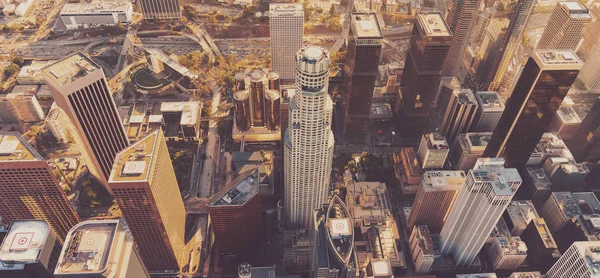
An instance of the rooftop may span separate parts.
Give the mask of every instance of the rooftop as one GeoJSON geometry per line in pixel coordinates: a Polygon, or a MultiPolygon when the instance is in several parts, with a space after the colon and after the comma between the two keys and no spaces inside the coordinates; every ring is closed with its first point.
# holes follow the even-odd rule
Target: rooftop
{"type": "Polygon", "coordinates": [[[61,86],[65,86],[85,76],[89,73],[102,69],[86,55],[81,52],[77,52],[54,63],[42,69],[42,72],[49,78],[61,86]]]}
{"type": "Polygon", "coordinates": [[[303,16],[303,8],[302,4],[284,3],[271,3],[269,6],[269,16],[276,16],[289,14],[298,16],[301,15],[303,16]]]}
{"type": "Polygon", "coordinates": [[[580,119],[575,110],[573,107],[568,107],[562,106],[557,110],[557,114],[563,123],[581,123],[582,120],[580,119]]]}
{"type": "Polygon", "coordinates": [[[543,70],[545,66],[552,66],[548,69],[580,70],[583,63],[578,57],[572,50],[535,50],[532,55],[535,61],[536,60],[543,70]]]}
{"type": "Polygon", "coordinates": [[[465,136],[468,141],[470,146],[473,147],[483,147],[487,146],[492,135],[492,133],[490,132],[483,132],[479,133],[466,133],[466,136],[465,136]]]}
{"type": "Polygon", "coordinates": [[[91,3],[68,3],[64,5],[60,13],[61,15],[82,14],[95,14],[104,13],[125,12],[132,8],[131,2],[125,1],[94,1],[91,3]]]}
{"type": "Polygon", "coordinates": [[[481,107],[486,111],[503,111],[504,109],[504,103],[497,91],[480,91],[475,94],[476,98],[480,107],[481,107]]]}
{"type": "Polygon", "coordinates": [[[461,89],[459,90],[455,90],[454,89],[453,94],[458,100],[459,104],[464,105],[477,105],[477,101],[471,89],[461,89]]]}
{"type": "Polygon", "coordinates": [[[36,95],[37,92],[39,88],[38,85],[18,85],[13,88],[13,90],[7,95],[25,94],[32,95],[36,95]]]}
{"type": "Polygon", "coordinates": [[[520,237],[516,236],[518,237],[511,237],[510,239],[504,238],[499,238],[495,241],[500,245],[502,253],[505,255],[519,255],[526,256],[527,254],[527,248],[526,243],[522,241],[520,237]]]}
{"type": "Polygon", "coordinates": [[[214,195],[210,202],[211,206],[229,206],[242,205],[258,193],[259,189],[259,176],[258,169],[254,169],[241,174],[230,182],[231,183],[218,193],[214,195]]]}
{"type": "Polygon", "coordinates": [[[417,19],[418,21],[425,31],[427,36],[433,37],[444,36],[451,36],[450,31],[441,13],[439,12],[421,12],[417,14],[417,19]]]}
{"type": "Polygon", "coordinates": [[[150,178],[149,174],[153,168],[153,158],[160,143],[158,139],[160,130],[156,130],[123,150],[117,154],[111,173],[109,181],[112,182],[127,182],[146,181],[150,178]]]}
{"type": "Polygon", "coordinates": [[[546,248],[557,248],[557,246],[548,226],[543,218],[537,218],[532,220],[533,225],[535,225],[535,227],[546,248]]]}
{"type": "Polygon", "coordinates": [[[41,72],[43,68],[56,62],[56,60],[42,61],[34,61],[36,60],[32,61],[30,65],[23,66],[19,72],[17,79],[34,78],[44,78],[41,76],[41,72]]]}
{"type": "Polygon", "coordinates": [[[512,195],[511,185],[516,182],[522,182],[521,178],[516,169],[512,168],[505,168],[501,166],[487,166],[483,165],[478,169],[474,169],[469,172],[473,175],[473,179],[477,182],[491,182],[493,188],[496,195],[512,195]]]}
{"type": "Polygon", "coordinates": [[[580,255],[584,258],[587,265],[593,276],[590,277],[595,277],[600,276],[600,243],[596,241],[577,241],[573,243],[572,248],[576,248],[580,255]]]}
{"type": "Polygon", "coordinates": [[[37,262],[43,250],[49,235],[51,234],[51,230],[49,226],[46,222],[39,220],[24,220],[22,221],[13,221],[0,249],[0,261],[9,264],[20,264],[33,263],[37,262]]]}
{"type": "Polygon", "coordinates": [[[511,201],[506,209],[506,212],[509,216],[514,226],[519,226],[524,229],[532,220],[539,217],[539,216],[532,202],[528,200],[520,200],[518,201],[511,201]]]}
{"type": "Polygon", "coordinates": [[[21,161],[44,160],[37,152],[19,133],[15,132],[0,132],[0,162],[7,161],[21,161]]]}
{"type": "Polygon", "coordinates": [[[380,27],[376,17],[376,13],[352,13],[351,17],[352,19],[352,30],[354,35],[358,38],[383,38],[383,34],[380,27]]]}
{"type": "Polygon", "coordinates": [[[463,171],[426,171],[423,176],[423,184],[424,190],[428,192],[435,191],[460,190],[464,184],[466,176],[463,171]]]}
{"type": "Polygon", "coordinates": [[[530,168],[529,166],[526,170],[529,176],[533,182],[537,190],[551,190],[552,183],[551,182],[542,168],[530,168]]]}
{"type": "Polygon", "coordinates": [[[91,222],[83,222],[75,226],[69,233],[67,237],[55,272],[56,274],[85,273],[94,273],[101,272],[106,268],[113,240],[117,230],[118,221],[95,221],[91,222]]]}
{"type": "Polygon", "coordinates": [[[414,229],[416,229],[416,236],[419,241],[419,245],[424,256],[433,256],[435,252],[435,248],[428,227],[425,225],[418,225],[420,226],[415,226],[414,229]]]}
{"type": "Polygon", "coordinates": [[[440,133],[436,132],[437,133],[433,133],[425,134],[423,135],[427,143],[428,149],[448,149],[449,147],[447,142],[444,136],[440,133]]]}
{"type": "Polygon", "coordinates": [[[579,192],[575,193],[572,193],[574,197],[577,201],[582,212],[582,214],[589,215],[595,214],[599,214],[600,216],[600,202],[597,198],[594,193],[590,192],[579,192]]]}
{"type": "Polygon", "coordinates": [[[509,278],[540,278],[544,277],[542,275],[539,271],[532,271],[530,272],[513,272],[509,278]]]}
{"type": "Polygon", "coordinates": [[[494,273],[477,273],[475,274],[458,274],[457,273],[456,278],[497,278],[497,275],[494,273]]]}
{"type": "Polygon", "coordinates": [[[201,111],[202,107],[201,103],[196,101],[190,102],[164,102],[161,104],[160,111],[162,113],[182,112],[180,123],[182,125],[194,125],[197,121],[201,111]]]}
{"type": "Polygon", "coordinates": [[[571,219],[576,216],[581,215],[582,213],[577,201],[571,192],[553,192],[551,197],[558,205],[563,215],[564,219],[571,219]]]}
{"type": "Polygon", "coordinates": [[[572,18],[581,19],[587,19],[587,18],[591,19],[591,15],[589,15],[589,11],[587,7],[584,5],[578,2],[574,1],[560,1],[559,3],[566,7],[569,13],[569,14],[572,18]]]}

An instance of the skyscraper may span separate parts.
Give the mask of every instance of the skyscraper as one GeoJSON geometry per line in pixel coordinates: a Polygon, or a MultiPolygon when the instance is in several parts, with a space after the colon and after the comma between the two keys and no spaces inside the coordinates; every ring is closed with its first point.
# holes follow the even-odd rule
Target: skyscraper
{"type": "Polygon", "coordinates": [[[462,59],[469,39],[469,35],[477,12],[479,7],[480,1],[476,0],[450,0],[448,4],[445,21],[452,35],[452,39],[447,55],[444,60],[442,74],[444,76],[457,76],[460,63],[462,59]]]}
{"type": "Polygon", "coordinates": [[[347,84],[348,94],[346,107],[347,111],[346,125],[345,129],[346,133],[346,141],[364,144],[367,126],[369,122],[374,87],[378,72],[379,60],[382,47],[383,34],[379,24],[375,13],[351,13],[350,32],[348,40],[347,62],[344,68],[346,72],[345,76],[347,84]]]}
{"type": "Polygon", "coordinates": [[[312,212],[326,202],[329,191],[334,144],[333,134],[331,130],[333,104],[328,92],[330,58],[327,51],[319,47],[309,46],[301,49],[296,55],[297,66],[296,87],[296,93],[290,101],[288,129],[285,134],[284,143],[284,188],[286,220],[288,228],[309,228],[312,221],[312,212]]]}
{"type": "Polygon", "coordinates": [[[176,20],[181,18],[181,11],[178,0],[142,0],[139,2],[141,7],[143,16],[145,20],[176,20]]]}
{"type": "Polygon", "coordinates": [[[294,80],[296,73],[296,60],[295,62],[296,53],[302,48],[303,42],[303,37],[304,15],[302,4],[282,3],[280,4],[270,4],[269,9],[270,33],[271,62],[272,70],[280,74],[281,80],[288,81],[294,80]]]}
{"type": "Polygon", "coordinates": [[[129,144],[128,140],[102,68],[83,53],[78,52],[60,60],[42,69],[42,73],[52,93],[53,98],[57,104],[68,116],[78,132],[83,144],[83,148],[91,160],[87,167],[105,186],[110,174],[115,155],[129,144]]]}
{"type": "Polygon", "coordinates": [[[524,31],[526,22],[527,22],[535,4],[535,0],[519,0],[512,9],[509,16],[510,22],[502,39],[497,46],[497,52],[489,57],[488,67],[489,71],[485,72],[485,69],[481,68],[479,82],[480,88],[492,91],[497,91],[508,69],[508,67],[513,58],[516,48],[520,44],[522,35],[524,31]]]}
{"type": "Polygon", "coordinates": [[[570,140],[569,140],[567,145],[577,162],[596,162],[600,160],[600,97],[598,97],[579,126],[570,140]]]}
{"type": "Polygon", "coordinates": [[[418,189],[408,220],[408,228],[412,229],[415,226],[422,225],[426,225],[432,233],[439,233],[442,228],[458,194],[465,182],[465,173],[462,171],[427,171],[424,175],[421,184],[418,189]]]}
{"type": "Polygon", "coordinates": [[[510,23],[510,19],[506,17],[506,14],[494,11],[489,24],[485,30],[484,35],[478,55],[481,59],[474,70],[477,83],[477,89],[486,88],[490,78],[487,76],[495,73],[496,69],[492,69],[492,63],[497,62],[496,59],[503,54],[503,43],[507,42],[506,38],[509,34],[507,33],[510,23]]]}
{"type": "Polygon", "coordinates": [[[478,105],[477,101],[473,93],[470,89],[466,89],[458,91],[454,91],[451,97],[441,122],[440,126],[441,132],[449,143],[452,144],[458,134],[468,132],[470,129],[477,111],[478,105]]]}
{"type": "Polygon", "coordinates": [[[587,277],[595,278],[600,276],[598,269],[600,268],[600,243],[596,241],[579,241],[572,244],[568,249],[545,275],[549,278],[587,277]]]}
{"type": "Polygon", "coordinates": [[[585,87],[585,89],[590,91],[596,93],[600,92],[600,43],[594,48],[592,49],[587,58],[580,72],[578,77],[585,87]]]}
{"type": "Polygon", "coordinates": [[[442,255],[453,254],[457,266],[469,266],[481,249],[521,183],[521,179],[516,168],[503,168],[504,159],[480,159],[474,169],[468,172],[465,185],[458,195],[439,237],[439,248],[442,255]]]}
{"type": "Polygon", "coordinates": [[[21,135],[15,132],[1,132],[0,137],[0,214],[5,224],[17,220],[28,219],[45,220],[62,243],[69,230],[79,222],[79,217],[70,204],[65,194],[60,187],[48,164],[21,135]]]}
{"type": "Polygon", "coordinates": [[[452,165],[453,169],[467,171],[473,168],[477,161],[482,155],[492,134],[491,132],[482,132],[480,133],[469,133],[459,134],[451,148],[448,159],[452,165]]]}
{"type": "Polygon", "coordinates": [[[478,110],[475,117],[474,122],[472,126],[472,131],[481,132],[493,132],[496,127],[505,108],[504,103],[497,91],[480,91],[475,94],[475,97],[478,103],[478,110]]]}
{"type": "Polygon", "coordinates": [[[118,153],[109,180],[109,185],[137,244],[141,255],[150,272],[166,272],[177,273],[184,264],[183,255],[186,212],[182,200],[164,136],[161,130],[156,130],[118,153]]]}
{"type": "Polygon", "coordinates": [[[449,151],[449,146],[445,138],[442,134],[438,133],[423,134],[418,150],[418,156],[421,163],[423,169],[439,169],[443,168],[447,158],[449,151]]]}
{"type": "MultiPolygon", "coordinates": [[[[582,52],[588,55],[591,53],[596,46],[598,42],[599,37],[597,35],[600,28],[600,3],[595,2],[590,4],[588,3],[589,13],[592,18],[591,22],[587,25],[583,33],[583,42],[581,46],[582,52]]],[[[584,60],[587,61],[587,59],[584,60]]]]}
{"type": "MultiPolygon", "coordinates": [[[[246,256],[255,252],[250,252],[260,246],[260,236],[262,231],[261,208],[261,201],[259,193],[259,174],[258,169],[254,169],[241,174],[233,180],[219,192],[214,195],[208,206],[217,247],[220,253],[227,253],[236,254],[240,256],[246,256]]],[[[247,257],[244,259],[251,259],[247,257]]]]}
{"type": "Polygon", "coordinates": [[[109,278],[126,277],[149,278],[150,276],[146,268],[147,262],[142,261],[137,248],[132,237],[126,226],[118,219],[111,220],[90,220],[79,223],[70,231],[59,258],[57,267],[54,272],[55,277],[60,278],[79,277],[104,277],[109,278]]]}
{"type": "Polygon", "coordinates": [[[536,50],[528,60],[510,98],[506,103],[506,107],[484,153],[484,157],[499,157],[504,156],[507,162],[513,167],[525,166],[529,158],[563,100],[575,79],[583,62],[570,50],[536,50]]]}
{"type": "Polygon", "coordinates": [[[536,49],[550,49],[571,50],[575,51],[578,47],[581,40],[583,32],[586,26],[591,20],[588,9],[585,5],[575,1],[559,1],[552,14],[536,47],[536,49]]]}
{"type": "Polygon", "coordinates": [[[401,116],[402,129],[401,133],[413,136],[420,136],[427,125],[432,104],[436,96],[441,77],[442,64],[439,62],[444,60],[448,52],[448,49],[452,40],[452,34],[444,21],[441,12],[421,12],[417,14],[417,20],[414,25],[411,37],[404,70],[401,82],[401,111],[398,111],[401,116]]]}

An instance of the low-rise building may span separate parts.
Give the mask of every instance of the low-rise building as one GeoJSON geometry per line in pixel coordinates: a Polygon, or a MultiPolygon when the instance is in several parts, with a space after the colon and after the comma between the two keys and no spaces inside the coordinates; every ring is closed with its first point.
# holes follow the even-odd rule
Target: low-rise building
{"type": "MultiPolygon", "coordinates": [[[[37,122],[43,120],[45,117],[44,113],[35,95],[23,90],[18,86],[11,93],[4,95],[0,95],[0,122],[10,123],[37,122]]],[[[37,90],[37,86],[35,86],[36,92],[37,90]]]]}
{"type": "Polygon", "coordinates": [[[28,65],[23,66],[19,72],[16,79],[18,84],[23,85],[33,85],[31,84],[40,85],[44,85],[45,81],[41,73],[41,69],[56,62],[56,60],[39,61],[35,60],[28,65]]]}
{"type": "Polygon", "coordinates": [[[514,270],[520,267],[520,266],[527,257],[527,247],[525,243],[518,237],[513,237],[509,238],[500,238],[495,241],[487,250],[494,270],[502,269],[505,270],[514,270]]]}
{"type": "Polygon", "coordinates": [[[416,194],[421,181],[421,167],[415,151],[413,148],[402,148],[400,152],[393,154],[394,167],[395,177],[400,183],[403,194],[409,195],[416,194]]]}
{"type": "Polygon", "coordinates": [[[125,1],[101,1],[97,1],[76,3],[66,3],[60,13],[60,16],[67,29],[91,28],[111,25],[124,24],[128,24],[131,22],[133,11],[133,6],[131,2],[125,1]]]}

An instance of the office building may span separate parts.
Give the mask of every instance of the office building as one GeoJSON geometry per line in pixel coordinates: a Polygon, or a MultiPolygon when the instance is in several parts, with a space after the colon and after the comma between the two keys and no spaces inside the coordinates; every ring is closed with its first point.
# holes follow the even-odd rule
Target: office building
{"type": "Polygon", "coordinates": [[[424,225],[413,226],[409,241],[410,251],[415,268],[414,272],[420,274],[425,273],[429,273],[430,270],[435,258],[435,250],[434,244],[427,226],[424,225]]]}
{"type": "Polygon", "coordinates": [[[525,165],[546,129],[551,119],[563,100],[581,68],[582,63],[572,50],[536,50],[528,60],[509,100],[506,104],[506,108],[484,152],[485,157],[505,157],[507,163],[513,167],[521,167],[525,165]],[[532,110],[528,107],[537,107],[532,110]]]}
{"type": "Polygon", "coordinates": [[[311,249],[311,242],[310,231],[306,229],[300,229],[296,230],[284,230],[283,235],[283,268],[285,273],[295,273],[308,275],[311,271],[311,260],[313,253],[311,249]]]}
{"type": "Polygon", "coordinates": [[[511,201],[505,211],[503,217],[512,236],[520,236],[532,220],[539,217],[539,216],[532,202],[528,200],[520,200],[518,201],[511,201]]]}
{"type": "Polygon", "coordinates": [[[424,169],[442,169],[446,161],[449,151],[449,146],[446,140],[442,134],[435,132],[436,133],[423,134],[418,150],[418,156],[423,170],[424,169]]]}
{"type": "Polygon", "coordinates": [[[488,255],[492,263],[492,268],[495,270],[517,270],[525,260],[527,256],[527,247],[526,243],[522,241],[520,237],[516,236],[509,238],[499,238],[488,248],[488,255]]]}
{"type": "Polygon", "coordinates": [[[549,158],[554,157],[558,157],[565,158],[569,161],[574,161],[573,157],[571,153],[567,147],[565,143],[556,133],[547,132],[542,135],[542,137],[531,155],[527,163],[527,167],[539,167],[544,168],[544,165],[549,158]]]}
{"type": "Polygon", "coordinates": [[[494,8],[488,8],[485,10],[493,9],[488,25],[485,29],[483,39],[480,45],[479,52],[472,70],[476,84],[476,88],[481,89],[487,89],[490,80],[497,70],[492,68],[493,63],[498,63],[503,53],[504,43],[507,43],[508,27],[510,24],[510,20],[505,13],[498,11],[494,8]]]}
{"type": "Polygon", "coordinates": [[[583,32],[583,42],[581,45],[581,49],[583,53],[587,54],[586,61],[589,59],[590,55],[595,48],[598,42],[598,38],[597,33],[600,28],[600,22],[598,19],[600,16],[600,3],[587,2],[586,6],[587,5],[589,9],[589,14],[591,17],[591,21],[586,27],[583,32]]]}
{"type": "Polygon", "coordinates": [[[397,244],[400,238],[397,223],[392,212],[392,205],[393,201],[392,196],[384,183],[376,182],[353,182],[348,185],[345,203],[350,213],[355,231],[355,248],[358,266],[364,266],[375,261],[386,261],[392,269],[397,270],[406,268],[405,258],[397,244]]]}
{"type": "Polygon", "coordinates": [[[16,92],[15,88],[11,93],[4,95],[0,95],[0,113],[0,122],[9,123],[25,123],[38,122],[44,120],[45,115],[35,95],[25,92],[16,92]]]}
{"type": "Polygon", "coordinates": [[[109,180],[109,185],[126,222],[138,246],[143,259],[150,272],[164,272],[177,273],[182,265],[187,263],[183,258],[185,224],[186,214],[165,140],[161,130],[157,130],[118,153],[109,180]]]}
{"type": "Polygon", "coordinates": [[[42,85],[46,84],[44,78],[42,74],[42,69],[49,65],[50,65],[56,62],[56,60],[45,60],[39,61],[33,60],[35,61],[31,61],[31,64],[23,66],[19,72],[16,79],[19,85],[42,85]]]}
{"type": "Polygon", "coordinates": [[[600,244],[597,242],[575,242],[559,259],[546,274],[546,278],[586,277],[595,278],[600,277],[600,244]]]}
{"type": "MultiPolygon", "coordinates": [[[[591,92],[596,93],[600,92],[600,66],[599,68],[600,60],[600,44],[589,53],[589,54],[583,66],[579,75],[578,74],[578,79],[583,83],[584,89],[588,90],[591,92]]],[[[599,29],[594,30],[594,35],[597,36],[597,32],[599,29]]],[[[596,22],[600,22],[600,20],[596,20],[596,22]]]]}
{"type": "MultiPolygon", "coordinates": [[[[201,129],[200,124],[200,117],[202,110],[202,103],[195,101],[188,102],[162,102],[160,106],[160,113],[162,117],[162,123],[165,139],[169,141],[197,141],[200,136],[201,129]]],[[[152,123],[154,118],[150,117],[148,122],[152,123]]],[[[131,117],[129,123],[131,128],[131,117]]]]}
{"type": "Polygon", "coordinates": [[[259,192],[259,182],[258,169],[256,169],[242,173],[211,198],[208,208],[212,224],[212,227],[219,253],[230,254],[236,254],[242,257],[253,253],[260,248],[260,236],[262,233],[261,204],[261,200],[259,192]]]}
{"type": "Polygon", "coordinates": [[[279,90],[280,86],[279,74],[265,69],[248,69],[235,75],[236,88],[237,90],[234,94],[235,121],[232,136],[237,143],[243,139],[247,142],[254,141],[279,141],[281,136],[280,127],[280,107],[281,99],[279,90]]]}
{"type": "Polygon", "coordinates": [[[455,77],[442,77],[435,95],[434,100],[433,107],[435,108],[436,116],[440,122],[444,115],[446,107],[447,107],[451,97],[452,97],[454,92],[462,90],[461,82],[455,77]]]}
{"type": "Polygon", "coordinates": [[[313,212],[314,224],[312,224],[313,230],[311,233],[311,250],[313,250],[312,267],[312,277],[320,278],[337,277],[347,277],[349,278],[358,277],[358,268],[356,261],[354,241],[355,237],[351,219],[348,209],[342,200],[338,195],[333,195],[331,201],[313,212]]]}
{"type": "Polygon", "coordinates": [[[0,277],[19,277],[52,278],[61,249],[61,245],[59,240],[46,222],[39,220],[17,220],[12,222],[7,234],[0,248],[0,277]]]}
{"type": "Polygon", "coordinates": [[[2,132],[0,136],[0,214],[5,223],[10,223],[16,220],[33,219],[46,221],[61,242],[63,242],[69,230],[79,221],[79,217],[70,204],[66,195],[60,187],[57,180],[49,166],[42,156],[19,134],[15,132],[2,132]]]}
{"type": "Polygon", "coordinates": [[[475,168],[468,172],[465,185],[458,195],[439,237],[438,247],[443,255],[453,254],[457,266],[466,266],[470,265],[483,246],[490,233],[502,215],[522,181],[516,169],[503,167],[504,159],[479,159],[475,168]]]}
{"type": "Polygon", "coordinates": [[[402,148],[399,153],[393,153],[394,169],[395,177],[400,183],[403,194],[409,195],[413,195],[417,193],[418,188],[421,182],[421,167],[414,148],[402,148]]]}
{"type": "Polygon", "coordinates": [[[570,98],[566,97],[561,107],[557,111],[553,117],[549,125],[549,131],[553,132],[558,133],[560,137],[564,140],[568,141],[571,139],[581,122],[581,120],[572,106],[574,102],[570,101],[570,105],[565,105],[570,98]]]}
{"type": "Polygon", "coordinates": [[[525,29],[525,25],[529,19],[535,5],[535,1],[531,0],[520,0],[513,6],[508,18],[509,18],[510,22],[501,41],[498,41],[499,43],[497,47],[498,53],[489,59],[489,71],[480,76],[484,79],[479,79],[480,87],[492,91],[497,91],[500,87],[501,83],[505,80],[506,73],[509,71],[509,67],[513,60],[513,58],[517,48],[521,43],[521,38],[525,29]]]}
{"type": "Polygon", "coordinates": [[[279,4],[269,4],[270,45],[271,51],[271,60],[272,70],[278,73],[283,81],[293,81],[296,77],[296,53],[302,48],[303,44],[304,11],[301,4],[283,3],[279,4]]]}
{"type": "Polygon", "coordinates": [[[259,194],[262,196],[273,196],[274,192],[275,176],[275,167],[279,168],[281,164],[274,164],[274,153],[271,151],[266,151],[247,152],[233,152],[231,155],[232,169],[236,174],[241,174],[258,167],[258,174],[259,194]]]}
{"type": "Polygon", "coordinates": [[[112,220],[90,220],[79,223],[70,231],[66,240],[59,258],[57,267],[54,272],[55,277],[59,278],[82,277],[104,277],[108,278],[129,277],[149,278],[150,276],[146,268],[147,262],[143,261],[127,228],[121,220],[114,219],[112,220]]]}
{"type": "Polygon", "coordinates": [[[401,124],[403,131],[413,137],[420,136],[427,125],[432,104],[436,97],[441,78],[441,71],[443,66],[440,62],[446,58],[449,46],[452,40],[452,34],[441,13],[439,12],[421,12],[416,15],[416,22],[414,25],[410,40],[410,45],[416,47],[409,47],[401,82],[401,100],[398,105],[400,107],[397,112],[401,117],[401,124]]]}
{"type": "Polygon", "coordinates": [[[576,241],[596,241],[600,240],[600,228],[598,224],[600,220],[600,203],[592,192],[580,192],[571,194],[581,210],[581,214],[577,215],[573,218],[567,220],[561,228],[553,232],[553,236],[557,244],[560,251],[563,252],[576,241]]]}
{"type": "Polygon", "coordinates": [[[440,126],[441,133],[445,136],[446,140],[452,144],[459,134],[468,132],[471,128],[475,116],[478,109],[478,104],[474,95],[470,88],[458,91],[454,91],[447,106],[443,117],[440,126]]]}
{"type": "MultiPolygon", "coordinates": [[[[586,164],[582,163],[574,163],[571,161],[563,164],[562,161],[549,168],[545,169],[551,169],[551,171],[545,171],[553,185],[552,189],[555,191],[579,191],[584,190],[584,180],[586,176],[590,171],[586,164]]],[[[558,158],[557,160],[562,160],[562,158],[558,158]]],[[[545,162],[550,162],[550,159],[545,162]]],[[[551,158],[552,160],[555,158],[551,158]]]]}
{"type": "Polygon", "coordinates": [[[528,196],[531,200],[536,208],[541,209],[546,202],[550,196],[552,192],[552,184],[543,169],[539,168],[527,167],[526,168],[522,175],[524,188],[527,190],[528,196]]]}
{"type": "Polygon", "coordinates": [[[141,0],[140,4],[142,11],[143,16],[145,20],[153,20],[151,21],[160,20],[177,20],[181,18],[181,9],[178,0],[141,0]]]}
{"type": "Polygon", "coordinates": [[[536,47],[536,49],[560,49],[576,51],[582,38],[583,32],[587,24],[591,22],[591,17],[588,9],[585,5],[575,1],[559,1],[552,14],[536,47]]]}
{"type": "Polygon", "coordinates": [[[445,21],[452,35],[452,41],[448,50],[448,54],[445,58],[442,73],[443,76],[457,76],[457,72],[465,51],[474,20],[474,19],[479,8],[479,1],[473,0],[453,0],[448,2],[447,11],[445,15],[445,21]]]}
{"type": "Polygon", "coordinates": [[[413,204],[408,220],[408,228],[410,229],[415,226],[426,225],[431,233],[439,233],[441,230],[455,201],[458,194],[465,183],[466,174],[462,171],[427,171],[424,175],[413,204]],[[434,207],[430,204],[436,204],[434,207]]]}
{"type": "Polygon", "coordinates": [[[583,214],[573,194],[569,192],[553,192],[550,197],[544,205],[540,213],[545,220],[550,230],[553,234],[564,227],[567,223],[577,216],[583,214]]]}
{"type": "Polygon", "coordinates": [[[458,170],[467,171],[473,168],[477,161],[482,155],[488,142],[492,136],[492,132],[478,132],[474,133],[467,133],[459,134],[449,152],[448,159],[453,169],[458,170]]]}
{"type": "Polygon", "coordinates": [[[577,162],[589,162],[594,163],[600,160],[600,97],[598,97],[580,124],[567,144],[569,149],[577,162]]]}
{"type": "Polygon", "coordinates": [[[116,154],[130,144],[128,140],[102,68],[83,53],[78,52],[60,60],[42,69],[42,73],[51,90],[53,98],[58,106],[66,113],[76,129],[83,142],[83,149],[91,160],[88,164],[88,169],[106,186],[116,154]]]}
{"type": "Polygon", "coordinates": [[[297,90],[289,105],[289,121],[284,140],[284,188],[286,220],[287,228],[309,228],[312,221],[312,212],[326,202],[329,191],[334,145],[334,139],[331,129],[333,104],[328,92],[328,77],[330,56],[327,51],[318,47],[310,46],[302,49],[296,53],[297,69],[296,86],[297,90]]]}
{"type": "Polygon", "coordinates": [[[128,24],[131,22],[133,11],[133,4],[130,2],[106,1],[94,1],[90,3],[68,3],[64,5],[60,13],[61,19],[67,29],[90,28],[121,24],[128,24]]]}
{"type": "Polygon", "coordinates": [[[527,244],[528,250],[528,254],[527,261],[529,266],[534,269],[537,269],[545,273],[560,256],[560,252],[552,234],[545,221],[543,218],[537,218],[532,220],[522,234],[521,239],[527,244]]]}
{"type": "Polygon", "coordinates": [[[477,132],[493,132],[496,127],[505,108],[504,103],[497,91],[480,91],[475,93],[475,97],[478,103],[477,111],[473,125],[471,130],[477,132]]]}
{"type": "Polygon", "coordinates": [[[371,111],[371,106],[375,84],[378,73],[379,59],[382,47],[383,34],[375,13],[352,13],[350,21],[350,33],[348,39],[347,61],[344,67],[346,80],[346,85],[348,92],[346,108],[346,114],[345,141],[363,144],[365,143],[365,137],[371,111]]]}

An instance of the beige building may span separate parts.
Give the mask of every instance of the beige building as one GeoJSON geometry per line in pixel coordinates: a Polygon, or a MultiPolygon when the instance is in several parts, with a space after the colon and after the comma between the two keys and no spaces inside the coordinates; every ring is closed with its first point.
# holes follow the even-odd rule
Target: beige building
{"type": "Polygon", "coordinates": [[[109,185],[136,242],[139,247],[140,253],[150,272],[164,272],[177,273],[182,266],[186,264],[183,258],[186,213],[179,190],[176,177],[162,131],[157,130],[117,154],[109,181],[109,185]]]}
{"type": "Polygon", "coordinates": [[[486,146],[492,135],[492,132],[480,132],[476,133],[466,133],[458,135],[449,153],[449,160],[453,168],[453,169],[467,171],[473,168],[477,160],[482,156],[486,146]]]}
{"type": "Polygon", "coordinates": [[[82,222],[73,227],[69,233],[62,249],[57,266],[54,272],[54,276],[58,278],[71,278],[96,277],[115,278],[126,277],[149,278],[150,276],[138,252],[135,244],[129,232],[120,220],[116,219],[112,220],[90,220],[82,222]]]}
{"type": "Polygon", "coordinates": [[[442,76],[457,76],[459,66],[465,52],[475,17],[479,7],[480,1],[474,0],[450,0],[448,4],[447,10],[445,14],[445,21],[451,32],[452,36],[452,41],[444,62],[442,72],[442,76]]]}
{"type": "Polygon", "coordinates": [[[501,237],[503,238],[497,238],[493,244],[488,248],[488,254],[492,262],[492,266],[494,270],[502,269],[505,270],[515,270],[520,267],[520,266],[527,257],[527,247],[525,243],[519,237],[515,237],[507,238],[501,237]]]}
{"type": "MultiPolygon", "coordinates": [[[[4,95],[0,95],[0,113],[0,122],[11,123],[36,122],[44,120],[45,116],[43,111],[34,93],[27,92],[19,89],[19,87],[32,87],[30,86],[24,86],[16,86],[11,93],[4,95]]],[[[37,86],[35,86],[35,91],[37,91],[37,86]]]]}
{"type": "Polygon", "coordinates": [[[75,127],[83,143],[83,148],[91,160],[87,167],[105,186],[110,174],[115,155],[130,144],[128,140],[102,68],[80,51],[56,62],[42,69],[42,73],[51,91],[56,104],[65,112],[75,127]]]}
{"type": "Polygon", "coordinates": [[[411,233],[409,241],[410,251],[415,268],[415,272],[420,274],[429,272],[434,261],[435,257],[435,248],[434,243],[428,229],[427,225],[420,225],[418,226],[414,226],[411,233]]]}
{"type": "Polygon", "coordinates": [[[42,220],[46,221],[57,236],[60,242],[64,241],[67,234],[74,225],[79,222],[79,217],[70,204],[66,195],[60,187],[56,178],[47,163],[21,135],[15,132],[0,133],[0,214],[5,223],[10,223],[15,220],[30,219],[42,220]]]}
{"type": "Polygon", "coordinates": [[[600,277],[599,268],[600,270],[600,243],[596,241],[579,241],[572,244],[570,248],[566,251],[547,273],[545,277],[552,278],[585,277],[594,278],[600,277]]]}
{"type": "Polygon", "coordinates": [[[557,49],[564,50],[569,49],[575,51],[578,47],[584,30],[587,24],[592,20],[587,7],[579,2],[575,1],[560,1],[556,6],[545,28],[541,38],[536,47],[536,49],[557,49]]]}
{"type": "Polygon", "coordinates": [[[436,133],[423,134],[418,150],[418,154],[419,160],[423,169],[442,169],[446,161],[449,151],[449,146],[444,136],[440,133],[434,132],[436,133]]]}
{"type": "Polygon", "coordinates": [[[304,14],[302,4],[284,3],[279,4],[270,4],[269,8],[270,34],[270,46],[271,52],[272,70],[279,74],[282,80],[290,81],[295,79],[296,75],[296,60],[295,62],[296,53],[303,47],[304,14]]]}

